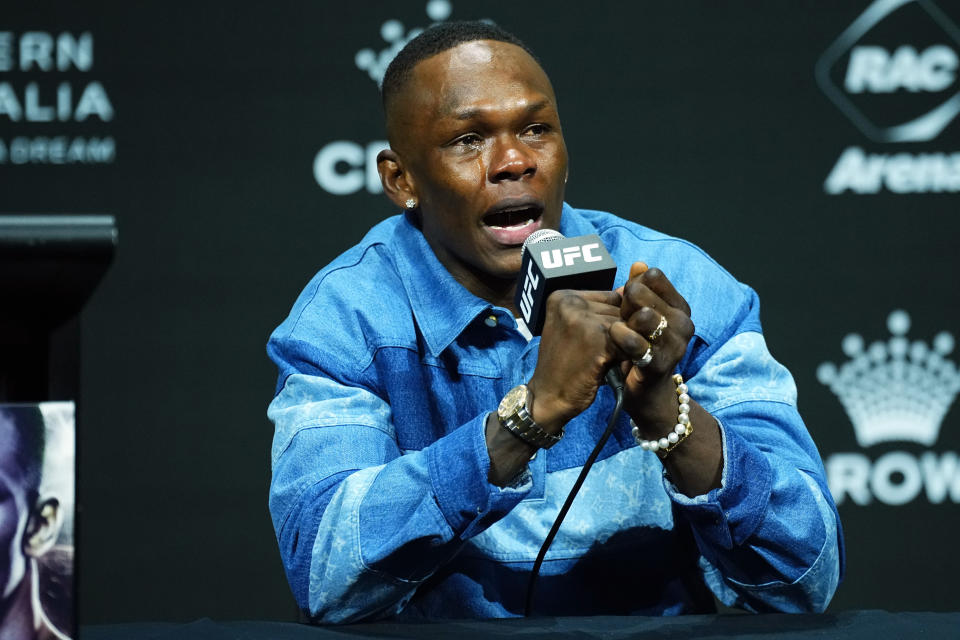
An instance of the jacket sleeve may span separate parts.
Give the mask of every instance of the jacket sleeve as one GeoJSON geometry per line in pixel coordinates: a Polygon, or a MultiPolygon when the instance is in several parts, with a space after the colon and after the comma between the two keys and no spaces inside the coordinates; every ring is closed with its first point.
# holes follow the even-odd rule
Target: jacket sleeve
{"type": "Polygon", "coordinates": [[[771,357],[760,330],[756,293],[744,286],[747,295],[741,311],[722,339],[708,345],[696,337],[685,361],[690,395],[718,420],[722,432],[723,464],[721,487],[691,499],[678,491],[665,473],[664,482],[668,494],[691,526],[702,556],[701,565],[706,582],[723,603],[755,611],[824,611],[833,595],[843,571],[843,543],[839,517],[827,485],[821,459],[796,408],[796,388],[790,373],[771,357]]]}
{"type": "Polygon", "coordinates": [[[422,450],[404,454],[397,446],[388,403],[362,385],[353,386],[312,371],[288,376],[267,411],[275,424],[270,495],[270,510],[288,578],[299,605],[318,623],[345,623],[391,615],[403,608],[420,584],[459,550],[463,542],[497,521],[526,496],[532,486],[529,471],[520,476],[513,487],[501,488],[488,483],[489,460],[484,435],[485,415],[479,415],[422,450]]]}

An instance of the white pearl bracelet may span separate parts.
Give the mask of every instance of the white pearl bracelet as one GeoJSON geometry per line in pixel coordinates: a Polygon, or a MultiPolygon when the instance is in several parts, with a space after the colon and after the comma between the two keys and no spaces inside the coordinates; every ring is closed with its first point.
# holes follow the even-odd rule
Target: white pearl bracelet
{"type": "Polygon", "coordinates": [[[676,385],[676,391],[678,395],[678,412],[677,423],[672,432],[658,440],[646,440],[641,438],[639,429],[631,418],[632,434],[636,442],[642,449],[658,453],[662,452],[664,457],[691,434],[693,429],[689,416],[690,407],[689,402],[688,388],[680,374],[674,374],[673,379],[676,385]]]}

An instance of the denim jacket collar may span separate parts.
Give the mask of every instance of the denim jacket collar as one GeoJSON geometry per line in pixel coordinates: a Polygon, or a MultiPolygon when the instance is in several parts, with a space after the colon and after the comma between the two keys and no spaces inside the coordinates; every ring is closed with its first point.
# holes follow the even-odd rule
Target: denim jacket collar
{"type": "Polygon", "coordinates": [[[436,357],[455,340],[480,313],[491,307],[490,303],[472,294],[456,280],[439,261],[420,230],[405,215],[397,228],[396,239],[398,245],[392,253],[415,318],[430,354],[436,357]]]}
{"type": "MultiPolygon", "coordinates": [[[[491,303],[472,294],[451,275],[439,261],[420,230],[405,215],[397,229],[396,237],[397,247],[392,253],[417,323],[432,356],[436,357],[460,335],[477,316],[492,308],[491,303]]],[[[561,233],[568,237],[596,233],[596,229],[564,202],[560,227],[561,233]]]]}

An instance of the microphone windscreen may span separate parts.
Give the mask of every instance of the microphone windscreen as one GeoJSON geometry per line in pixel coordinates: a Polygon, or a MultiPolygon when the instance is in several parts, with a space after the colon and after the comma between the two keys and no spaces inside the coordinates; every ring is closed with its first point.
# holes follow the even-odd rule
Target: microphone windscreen
{"type": "Polygon", "coordinates": [[[528,236],[523,243],[522,250],[526,250],[529,245],[554,240],[558,240],[566,238],[559,232],[552,229],[539,229],[528,236]]]}

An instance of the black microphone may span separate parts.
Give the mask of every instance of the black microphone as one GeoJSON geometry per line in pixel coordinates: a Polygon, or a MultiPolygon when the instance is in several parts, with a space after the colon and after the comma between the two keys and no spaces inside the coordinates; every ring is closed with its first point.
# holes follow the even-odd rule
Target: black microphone
{"type": "MultiPolygon", "coordinates": [[[[562,289],[587,290],[612,290],[615,279],[617,267],[599,236],[595,234],[567,238],[557,231],[549,229],[541,229],[531,234],[523,243],[521,268],[515,298],[515,304],[532,335],[541,335],[545,321],[546,301],[551,292],[562,289]]],[[[615,389],[624,387],[618,366],[614,366],[607,372],[607,383],[615,389]]]]}
{"type": "Polygon", "coordinates": [[[549,229],[541,229],[533,233],[524,241],[521,268],[515,298],[515,303],[532,335],[541,335],[544,326],[546,300],[552,292],[562,289],[587,290],[612,290],[616,273],[616,266],[599,236],[594,234],[571,238],[567,238],[557,231],[549,229]]]}

